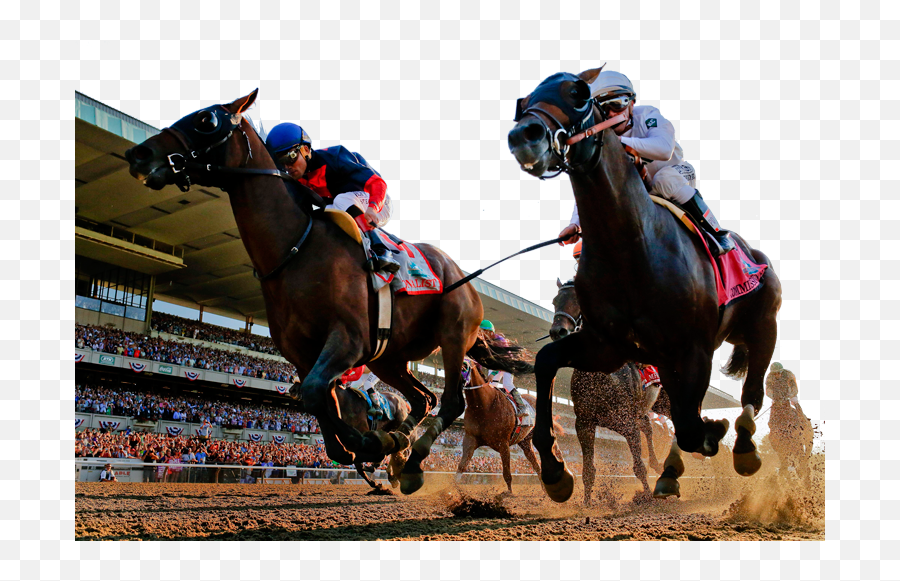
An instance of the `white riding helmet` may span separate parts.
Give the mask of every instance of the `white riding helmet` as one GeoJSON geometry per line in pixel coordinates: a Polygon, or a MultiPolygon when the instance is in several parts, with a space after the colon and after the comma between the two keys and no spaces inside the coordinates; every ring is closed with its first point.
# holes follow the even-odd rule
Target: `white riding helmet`
{"type": "Polygon", "coordinates": [[[634,88],[631,82],[624,74],[614,71],[601,71],[590,86],[591,97],[601,100],[618,95],[627,94],[633,98],[637,97],[634,88]]]}

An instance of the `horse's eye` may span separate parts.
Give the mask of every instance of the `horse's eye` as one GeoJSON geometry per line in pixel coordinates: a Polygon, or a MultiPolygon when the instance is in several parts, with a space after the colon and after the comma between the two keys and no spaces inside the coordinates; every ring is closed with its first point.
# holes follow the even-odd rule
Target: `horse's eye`
{"type": "Polygon", "coordinates": [[[193,123],[194,129],[201,133],[206,133],[206,134],[214,132],[218,126],[218,117],[211,111],[201,111],[194,116],[193,123]]]}

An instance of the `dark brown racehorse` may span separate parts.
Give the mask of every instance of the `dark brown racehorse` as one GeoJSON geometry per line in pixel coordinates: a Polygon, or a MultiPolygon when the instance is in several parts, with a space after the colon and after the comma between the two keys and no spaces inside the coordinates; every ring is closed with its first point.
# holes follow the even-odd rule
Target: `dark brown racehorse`
{"type": "MultiPolygon", "coordinates": [[[[516,410],[505,394],[485,380],[477,365],[472,364],[466,359],[463,374],[466,407],[464,420],[465,434],[462,444],[462,454],[457,471],[457,480],[461,477],[478,447],[486,446],[498,452],[501,458],[504,479],[508,488],[508,494],[512,494],[512,478],[510,462],[510,447],[517,444],[533,467],[536,474],[540,474],[540,467],[532,446],[532,426],[525,427],[524,435],[520,434],[511,442],[512,435],[516,425],[516,410]]],[[[530,405],[535,406],[534,397],[529,395],[522,396],[530,405]]],[[[563,433],[561,426],[555,425],[558,435],[563,433]]]]}
{"type": "MultiPolygon", "coordinates": [[[[647,470],[642,460],[640,433],[644,434],[647,442],[649,466],[658,473],[662,473],[662,466],[657,459],[653,438],[653,427],[645,408],[645,395],[641,376],[635,364],[629,362],[613,373],[573,371],[570,387],[570,392],[576,418],[576,431],[581,446],[583,458],[584,504],[591,504],[595,476],[594,459],[595,435],[598,426],[612,430],[625,438],[633,458],[633,472],[642,485],[645,496],[649,498],[651,493],[647,476],[647,470]]],[[[559,291],[553,302],[555,312],[550,332],[551,338],[555,341],[576,332],[582,316],[578,304],[573,280],[563,284],[557,281],[559,291]]],[[[663,391],[653,405],[653,411],[668,416],[672,413],[668,399],[663,391]]]]}
{"type": "MultiPolygon", "coordinates": [[[[744,409],[736,424],[737,435],[733,459],[736,472],[746,476],[757,472],[762,462],[751,437],[755,430],[753,418],[763,402],[763,377],[774,349],[777,335],[776,315],[781,303],[781,285],[767,257],[734,234],[734,239],[754,262],[768,265],[757,291],[719,310],[713,269],[701,240],[679,223],[671,213],[652,202],[638,173],[613,130],[603,129],[577,142],[568,140],[604,120],[591,98],[589,86],[601,69],[592,69],[577,76],[566,73],[553,74],[517,104],[516,125],[508,134],[509,149],[523,170],[538,178],[553,169],[569,173],[582,227],[583,246],[575,286],[585,320],[583,330],[542,348],[535,361],[538,402],[534,442],[541,456],[542,481],[549,497],[562,503],[572,495],[574,479],[563,460],[553,455],[551,425],[553,380],[561,367],[612,373],[628,361],[639,361],[658,366],[662,384],[670,398],[678,445],[685,450],[713,456],[729,426],[725,420],[702,420],[699,409],[709,384],[713,354],[724,340],[736,345],[724,372],[733,377],[746,377],[742,394],[744,409]]],[[[678,494],[678,478],[685,468],[678,458],[671,455],[653,493],[660,496],[678,494]]]]}
{"type": "MultiPolygon", "coordinates": [[[[484,315],[481,301],[471,284],[447,294],[394,297],[392,334],[386,351],[376,360],[377,298],[363,269],[363,248],[330,220],[313,219],[308,202],[302,203],[288,190],[257,132],[242,114],[256,99],[256,91],[231,103],[199,110],[126,152],[131,174],[155,191],[173,183],[185,192],[193,184],[226,189],[242,240],[260,280],[272,337],[281,354],[296,367],[303,383],[290,389],[292,397],[302,396],[306,409],[318,419],[329,457],[338,463],[379,462],[386,455],[410,446],[409,434],[437,403],[435,395],[408,372],[407,362],[422,359],[440,347],[447,370],[447,385],[460,388],[459,375],[466,353],[489,368],[517,372],[517,365],[505,358],[502,345],[490,349],[477,328],[484,315]],[[396,432],[370,431],[363,433],[343,421],[334,388],[342,372],[365,363],[380,379],[398,389],[411,404],[411,411],[396,432]]],[[[425,483],[421,464],[438,434],[464,411],[462,389],[445,389],[435,423],[416,441],[401,478],[401,491],[411,494],[425,483]]],[[[464,276],[450,257],[431,245],[419,245],[438,278],[446,287],[464,276]]],[[[318,198],[313,192],[294,183],[305,199],[318,198]]]]}

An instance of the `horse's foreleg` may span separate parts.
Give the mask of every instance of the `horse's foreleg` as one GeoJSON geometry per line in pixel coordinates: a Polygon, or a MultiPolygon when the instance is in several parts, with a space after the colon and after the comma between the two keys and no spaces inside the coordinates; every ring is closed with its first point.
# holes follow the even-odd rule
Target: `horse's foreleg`
{"type": "Polygon", "coordinates": [[[677,439],[673,439],[672,445],[669,454],[665,460],[663,473],[657,480],[653,494],[654,498],[666,498],[670,496],[675,496],[680,497],[680,485],[677,480],[683,474],[685,469],[680,449],[677,443],[677,439]]]}
{"type": "Polygon", "coordinates": [[[411,494],[424,485],[424,473],[421,467],[421,463],[430,453],[430,448],[441,432],[452,424],[464,411],[465,405],[461,381],[461,370],[463,362],[464,352],[461,343],[452,342],[443,347],[443,358],[445,366],[445,385],[442,397],[440,410],[434,421],[415,442],[401,477],[401,491],[405,494],[411,494]]]}
{"type": "Polygon", "coordinates": [[[518,444],[526,458],[531,465],[536,475],[540,476],[540,465],[538,462],[532,442],[531,438],[529,437],[518,444]]]}
{"type": "Polygon", "coordinates": [[[640,433],[637,426],[635,425],[627,429],[622,434],[625,438],[633,458],[633,472],[642,485],[645,494],[649,497],[650,489],[647,477],[647,471],[641,456],[640,433]]]}
{"type": "Polygon", "coordinates": [[[592,502],[592,493],[596,475],[594,463],[595,443],[596,423],[580,418],[576,418],[576,431],[582,453],[582,474],[584,490],[584,504],[589,506],[592,502]]]}
{"type": "Polygon", "coordinates": [[[478,447],[477,439],[466,432],[462,444],[462,455],[456,471],[455,479],[457,483],[461,482],[465,470],[478,447]]]}

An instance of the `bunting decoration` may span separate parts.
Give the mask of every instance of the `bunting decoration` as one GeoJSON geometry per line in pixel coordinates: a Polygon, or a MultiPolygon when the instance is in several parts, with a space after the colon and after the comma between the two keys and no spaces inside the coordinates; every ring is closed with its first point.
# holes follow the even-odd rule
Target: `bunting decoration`
{"type": "Polygon", "coordinates": [[[200,373],[199,372],[189,371],[184,371],[185,377],[191,381],[194,381],[199,378],[200,373]]]}
{"type": "Polygon", "coordinates": [[[255,442],[261,442],[263,438],[263,434],[257,433],[249,433],[248,436],[249,440],[255,442]]]}
{"type": "Polygon", "coordinates": [[[143,372],[146,368],[146,364],[141,363],[137,362],[129,362],[131,369],[137,373],[139,373],[143,372]]]}
{"type": "Polygon", "coordinates": [[[177,426],[167,426],[166,428],[169,436],[173,436],[173,437],[181,435],[184,429],[183,427],[177,426]]]}
{"type": "Polygon", "coordinates": [[[82,426],[84,422],[84,418],[75,418],[75,425],[76,429],[82,426]]]}
{"type": "Polygon", "coordinates": [[[274,435],[273,433],[272,438],[273,442],[277,444],[282,444],[286,441],[286,437],[283,435],[274,435]]]}
{"type": "Polygon", "coordinates": [[[75,358],[75,362],[77,363],[83,361],[84,357],[85,357],[84,354],[78,353],[76,351],[75,358]]]}
{"type": "Polygon", "coordinates": [[[99,423],[101,428],[109,430],[113,430],[113,431],[118,429],[121,423],[120,421],[113,421],[101,420],[99,423]]]}
{"type": "Polygon", "coordinates": [[[288,393],[290,387],[286,386],[276,385],[275,387],[276,391],[280,394],[284,394],[288,393]]]}
{"type": "Polygon", "coordinates": [[[239,388],[246,386],[248,380],[242,379],[233,378],[233,384],[239,388]]]}

